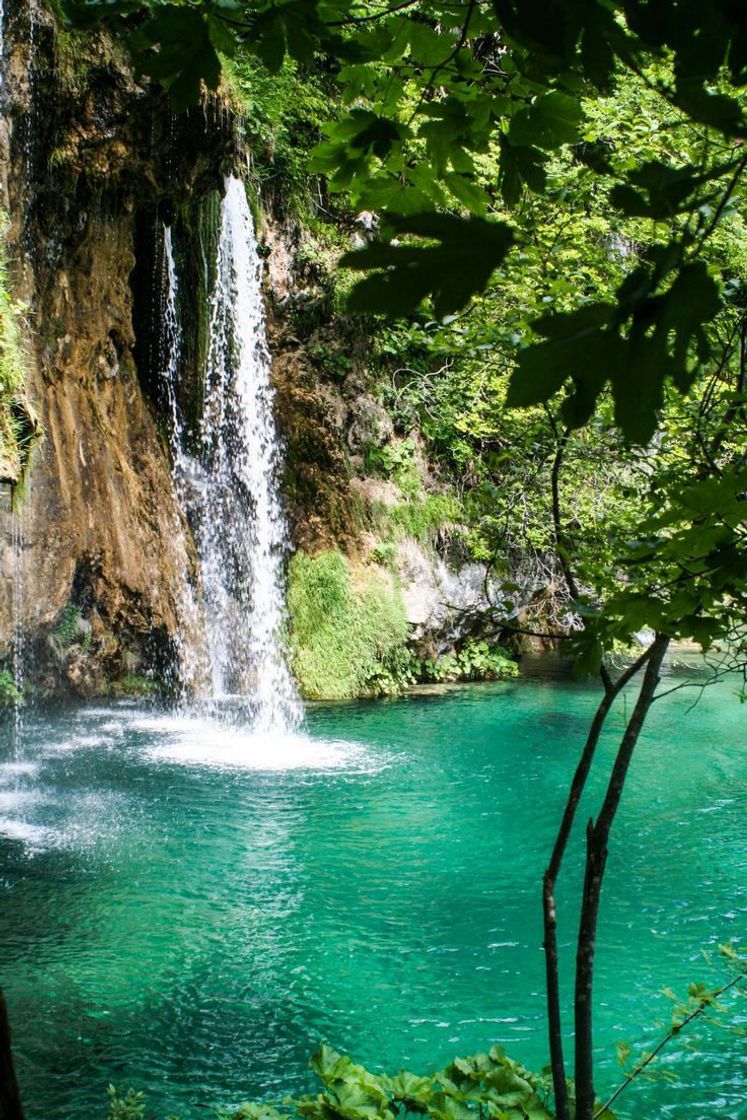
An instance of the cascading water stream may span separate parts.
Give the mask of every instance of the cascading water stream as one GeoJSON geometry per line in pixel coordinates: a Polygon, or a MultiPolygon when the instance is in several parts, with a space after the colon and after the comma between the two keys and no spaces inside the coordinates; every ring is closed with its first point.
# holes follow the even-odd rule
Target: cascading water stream
{"type": "MultiPolygon", "coordinates": [[[[182,509],[186,509],[190,491],[188,480],[191,474],[190,459],[184,450],[185,432],[178,404],[177,390],[180,362],[182,337],[177,307],[178,295],[178,283],[170,226],[163,226],[163,268],[164,283],[162,293],[160,351],[160,376],[165,388],[169,414],[169,437],[172,455],[172,469],[177,500],[182,509]]],[[[209,673],[204,635],[204,619],[196,593],[187,572],[182,572],[179,593],[181,624],[177,637],[178,669],[177,692],[192,694],[199,692],[209,673]]],[[[176,538],[183,536],[183,525],[176,523],[174,527],[176,538]]]]}
{"type": "Polygon", "coordinates": [[[215,288],[212,296],[203,411],[196,453],[187,451],[177,402],[176,383],[180,334],[176,310],[177,280],[168,232],[166,238],[167,280],[170,290],[165,328],[172,333],[169,398],[171,402],[176,490],[192,527],[201,565],[205,628],[213,695],[218,699],[237,695],[247,698],[255,731],[288,730],[298,723],[301,709],[283,651],[284,593],[283,569],[288,547],[287,530],[278,495],[279,451],[272,409],[272,393],[261,284],[262,267],[243,182],[229,176],[221,208],[215,288]]]}
{"type": "Polygon", "coordinates": [[[22,729],[23,694],[25,681],[25,637],[24,624],[25,602],[25,576],[23,544],[24,540],[24,532],[22,508],[12,510],[12,652],[12,666],[13,680],[17,695],[13,709],[13,734],[12,743],[14,755],[18,753],[22,729]]]}

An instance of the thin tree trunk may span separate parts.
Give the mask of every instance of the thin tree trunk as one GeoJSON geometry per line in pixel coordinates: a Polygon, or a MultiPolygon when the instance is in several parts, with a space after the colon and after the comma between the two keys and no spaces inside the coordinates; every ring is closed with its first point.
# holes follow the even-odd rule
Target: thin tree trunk
{"type": "Polygon", "coordinates": [[[584,748],[575,772],[551,857],[543,878],[544,947],[545,954],[547,1009],[551,1065],[557,1120],[571,1120],[565,1072],[559,990],[559,976],[555,888],[579,803],[584,790],[595,752],[606,718],[616,698],[652,655],[650,646],[613,682],[606,672],[603,677],[605,693],[595,713],[584,748]]]}
{"type": "Polygon", "coordinates": [[[577,948],[575,995],[576,1055],[575,1071],[576,1087],[576,1120],[592,1120],[594,1107],[592,984],[598,914],[610,832],[619,805],[632,756],[642,728],[654,698],[662,662],[671,639],[658,633],[650,649],[645,672],[637,700],[621,741],[612,771],[601,810],[596,822],[590,821],[587,830],[587,856],[577,948]]]}
{"type": "Polygon", "coordinates": [[[10,1023],[4,996],[0,990],[0,1120],[24,1120],[23,1111],[12,1059],[10,1023]]]}

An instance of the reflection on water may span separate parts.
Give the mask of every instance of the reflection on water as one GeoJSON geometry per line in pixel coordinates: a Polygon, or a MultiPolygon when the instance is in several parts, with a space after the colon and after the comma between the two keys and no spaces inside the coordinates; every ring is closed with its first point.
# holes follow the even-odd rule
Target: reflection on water
{"type": "MultiPolygon", "coordinates": [[[[157,1117],[178,1111],[184,1120],[249,1096],[282,1096],[308,1085],[307,1056],[321,1037],[374,1065],[423,1070],[497,1041],[531,1065],[545,1064],[539,879],[594,695],[578,683],[509,682],[394,702],[313,707],[302,735],[248,733],[237,705],[212,706],[191,718],[123,704],[28,716],[21,758],[0,765],[0,977],[11,1007],[30,1120],[93,1120],[104,1115],[106,1082],[144,1087],[157,1117]]],[[[678,692],[660,704],[636,757],[611,854],[598,963],[597,1018],[603,1082],[615,1084],[614,1042],[622,1038],[643,1049],[657,1039],[670,1008],[657,991],[666,984],[682,992],[690,980],[720,981],[703,963],[700,949],[744,937],[747,870],[743,825],[745,804],[744,709],[726,683],[687,713],[693,696],[678,692]]],[[[747,1065],[741,1041],[699,1026],[692,1053],[677,1045],[665,1061],[682,1075],[677,1083],[635,1086],[621,1116],[740,1118],[747,1065]]],[[[580,836],[561,887],[561,945],[568,956],[577,922],[571,901],[580,879],[580,836]]]]}

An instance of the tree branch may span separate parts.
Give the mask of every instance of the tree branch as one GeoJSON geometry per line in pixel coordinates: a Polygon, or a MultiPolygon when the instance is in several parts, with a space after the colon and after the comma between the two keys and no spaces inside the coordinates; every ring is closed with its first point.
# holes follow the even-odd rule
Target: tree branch
{"type": "MultiPolygon", "coordinates": [[[[658,1055],[665,1046],[691,1022],[703,1014],[710,1003],[704,1003],[683,1019],[680,1023],[674,1024],[667,1034],[639,1065],[635,1067],[601,1107],[593,1115],[593,1120],[599,1120],[621,1094],[647,1067],[658,1055]]],[[[712,1001],[716,999],[745,979],[745,974],[740,974],[732,979],[729,983],[712,993],[712,1001]]]]}
{"type": "Polygon", "coordinates": [[[611,682],[598,706],[588,734],[587,739],[574,775],[563,815],[549,863],[543,878],[543,900],[544,940],[549,1037],[553,1082],[558,1120],[569,1120],[570,1114],[565,1074],[562,1038],[562,1021],[560,1009],[555,887],[570,836],[577,809],[586,784],[598,742],[608,714],[616,698],[652,656],[653,647],[648,647],[613,683],[608,673],[607,679],[611,682]]]}
{"type": "Polygon", "coordinates": [[[607,855],[609,834],[619,805],[631,760],[642,728],[655,696],[661,665],[670,641],[667,635],[658,633],[648,652],[649,656],[637,700],[621,741],[608,784],[603,804],[596,822],[590,820],[587,829],[587,855],[577,947],[575,993],[576,1058],[575,1065],[576,1097],[576,1120],[592,1120],[594,1109],[593,1032],[592,984],[598,913],[607,855]]]}
{"type": "Polygon", "coordinates": [[[24,1120],[24,1116],[13,1063],[11,1044],[11,1034],[7,1006],[1,990],[0,991],[0,1120],[24,1120]]]}

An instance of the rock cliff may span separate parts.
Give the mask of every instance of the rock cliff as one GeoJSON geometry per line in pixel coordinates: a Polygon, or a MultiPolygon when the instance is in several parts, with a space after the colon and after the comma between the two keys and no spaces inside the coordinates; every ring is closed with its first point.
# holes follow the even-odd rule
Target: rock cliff
{"type": "Polygon", "coordinates": [[[14,634],[24,636],[26,670],[46,692],[69,688],[83,696],[98,693],[108,684],[169,663],[180,618],[180,587],[196,578],[194,552],[174,496],[166,447],[146,379],[138,377],[135,323],[158,298],[155,271],[145,277],[137,255],[144,241],[154,239],[159,214],[166,209],[192,215],[221,186],[223,169],[236,158],[234,131],[220,102],[212,102],[174,119],[162,92],[135,83],[125,60],[105,36],[91,37],[60,32],[48,11],[35,3],[16,5],[5,29],[3,194],[10,217],[9,248],[15,296],[25,302],[30,370],[28,390],[44,430],[14,534],[10,512],[0,513],[0,658],[8,657],[14,634]],[[76,625],[85,641],[73,641],[76,625]]]}

